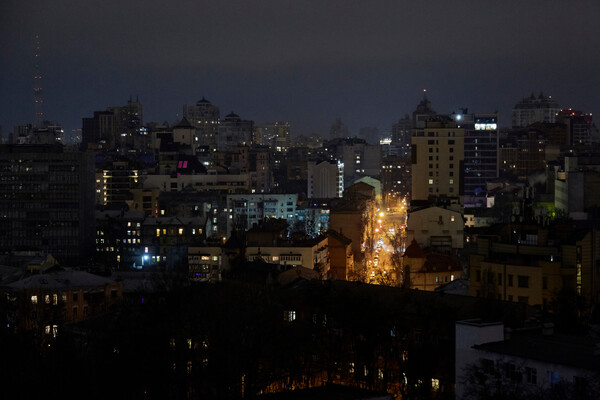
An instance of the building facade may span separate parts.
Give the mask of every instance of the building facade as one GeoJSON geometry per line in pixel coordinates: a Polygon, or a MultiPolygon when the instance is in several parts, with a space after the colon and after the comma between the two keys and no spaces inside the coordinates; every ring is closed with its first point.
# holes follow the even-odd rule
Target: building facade
{"type": "Polygon", "coordinates": [[[1,145],[0,153],[0,252],[10,252],[20,250],[36,250],[52,254],[61,263],[69,264],[85,262],[93,249],[94,199],[94,170],[92,157],[89,152],[66,151],[61,145],[1,145]]]}

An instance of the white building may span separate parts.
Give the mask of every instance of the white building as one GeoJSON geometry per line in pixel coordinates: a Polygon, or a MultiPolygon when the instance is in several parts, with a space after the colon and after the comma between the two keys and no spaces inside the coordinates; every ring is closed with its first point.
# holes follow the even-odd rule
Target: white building
{"type": "Polygon", "coordinates": [[[231,194],[227,196],[227,208],[229,213],[228,236],[230,235],[233,228],[248,230],[255,224],[257,224],[266,218],[283,219],[287,220],[290,226],[294,223],[296,212],[296,207],[298,198],[298,194],[231,194]]]}
{"type": "Polygon", "coordinates": [[[455,394],[457,399],[462,398],[466,391],[473,388],[465,380],[469,375],[469,369],[475,367],[479,373],[488,374],[490,382],[477,382],[482,385],[486,385],[486,390],[493,391],[498,383],[501,387],[515,389],[522,393],[538,393],[559,383],[572,384],[573,390],[592,390],[588,387],[600,369],[597,345],[589,338],[554,334],[552,324],[517,330],[505,329],[504,323],[486,323],[479,320],[456,321],[455,328],[455,394]]]}
{"type": "Polygon", "coordinates": [[[536,122],[545,122],[552,123],[556,122],[556,116],[561,110],[561,109],[557,102],[553,100],[551,96],[544,96],[541,92],[537,99],[532,92],[531,96],[524,98],[518,103],[514,107],[512,111],[512,127],[517,128],[526,127],[536,122]]]}
{"type": "Polygon", "coordinates": [[[438,207],[431,207],[415,211],[409,214],[406,228],[407,238],[407,243],[410,243],[414,238],[422,247],[431,247],[448,251],[451,249],[463,248],[464,224],[463,218],[460,212],[449,209],[438,207]]]}
{"type": "Polygon", "coordinates": [[[313,162],[308,162],[307,165],[308,175],[307,173],[308,189],[307,187],[308,198],[338,198],[343,196],[344,186],[344,164],[339,161],[334,161],[330,162],[324,161],[319,163],[313,162]]]}
{"type": "Polygon", "coordinates": [[[296,267],[301,266],[309,269],[318,271],[322,279],[326,277],[330,267],[330,263],[328,245],[328,239],[325,235],[305,242],[291,245],[273,246],[250,246],[246,248],[246,252],[248,261],[253,261],[260,258],[267,262],[277,264],[296,267]]]}

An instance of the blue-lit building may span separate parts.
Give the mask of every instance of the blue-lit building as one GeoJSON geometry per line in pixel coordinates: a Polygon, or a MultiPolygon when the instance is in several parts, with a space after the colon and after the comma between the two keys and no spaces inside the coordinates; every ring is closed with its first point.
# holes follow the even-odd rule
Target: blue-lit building
{"type": "Polygon", "coordinates": [[[498,117],[497,113],[483,114],[469,114],[465,112],[452,114],[459,126],[464,129],[464,201],[465,207],[485,207],[486,182],[498,177],[498,156],[499,128],[498,117]]]}

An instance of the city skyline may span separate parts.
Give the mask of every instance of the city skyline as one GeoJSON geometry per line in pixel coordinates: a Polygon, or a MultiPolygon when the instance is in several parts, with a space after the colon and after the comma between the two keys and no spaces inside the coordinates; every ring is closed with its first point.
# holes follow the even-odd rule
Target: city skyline
{"type": "Polygon", "coordinates": [[[290,121],[293,136],[314,133],[326,136],[330,124],[339,116],[354,135],[362,126],[388,129],[407,113],[412,112],[426,90],[436,112],[447,113],[466,107],[472,112],[499,112],[501,125],[508,126],[511,108],[524,97],[542,92],[551,96],[563,107],[594,113],[599,109],[600,101],[593,91],[599,84],[600,57],[590,50],[599,46],[600,28],[592,21],[600,6],[589,0],[565,10],[563,3],[555,1],[484,5],[470,1],[405,5],[389,1],[363,3],[303,1],[285,5],[274,1],[230,2],[225,6],[201,2],[177,2],[165,7],[159,3],[73,2],[64,0],[49,7],[41,2],[8,2],[3,5],[1,50],[3,70],[1,81],[0,125],[5,136],[17,125],[34,122],[34,69],[35,35],[40,34],[40,63],[44,118],[62,124],[67,133],[81,127],[81,119],[107,107],[124,104],[131,95],[144,105],[144,122],[175,122],[182,117],[183,106],[192,104],[204,97],[221,108],[223,116],[232,111],[259,124],[279,120],[290,121]]]}

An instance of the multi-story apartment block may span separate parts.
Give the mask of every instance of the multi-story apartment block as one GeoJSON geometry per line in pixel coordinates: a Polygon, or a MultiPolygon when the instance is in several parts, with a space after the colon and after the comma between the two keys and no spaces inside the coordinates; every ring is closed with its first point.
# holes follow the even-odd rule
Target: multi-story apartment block
{"type": "Polygon", "coordinates": [[[510,328],[501,322],[485,322],[481,319],[458,320],[455,325],[455,366],[456,398],[464,398],[471,394],[479,395],[485,393],[484,398],[492,398],[499,396],[510,398],[516,397],[527,398],[552,396],[559,388],[570,397],[578,399],[590,398],[590,394],[597,390],[597,372],[600,366],[597,354],[597,343],[591,336],[556,334],[552,323],[539,323],[521,328],[510,328]],[[476,373],[478,378],[472,379],[476,373]]]}
{"type": "Polygon", "coordinates": [[[355,179],[365,176],[378,176],[381,166],[382,153],[380,144],[368,145],[364,139],[352,138],[346,138],[344,139],[334,139],[324,144],[324,153],[331,161],[340,161],[344,166],[344,182],[351,182],[355,179]]]}
{"type": "Polygon", "coordinates": [[[108,162],[97,167],[96,178],[96,204],[99,205],[109,206],[126,205],[131,208],[133,201],[132,189],[141,188],[141,172],[139,166],[135,165],[127,160],[116,160],[118,161],[108,162]]]}
{"type": "Polygon", "coordinates": [[[556,117],[556,121],[566,124],[567,130],[567,144],[582,150],[596,141],[596,139],[593,135],[595,127],[593,123],[593,118],[591,113],[585,115],[583,112],[569,108],[561,110],[556,117]]]}
{"type": "Polygon", "coordinates": [[[404,285],[413,289],[428,291],[432,291],[444,284],[451,282],[461,277],[462,273],[462,267],[456,258],[450,255],[431,252],[425,253],[414,238],[402,256],[403,262],[403,267],[408,273],[409,280],[404,285]]]}
{"type": "Polygon", "coordinates": [[[250,145],[251,143],[253,128],[253,121],[249,120],[243,120],[236,114],[232,112],[225,117],[221,122],[219,126],[217,138],[217,149],[220,151],[228,151],[233,149],[234,147],[239,146],[250,145]]]}
{"type": "Polygon", "coordinates": [[[220,112],[219,108],[203,97],[203,98],[191,106],[184,106],[183,111],[184,116],[195,128],[195,141],[198,146],[207,146],[216,147],[218,130],[219,130],[220,118],[220,112]]]}
{"type": "Polygon", "coordinates": [[[382,195],[383,199],[386,204],[392,204],[396,200],[405,196],[410,193],[411,181],[411,167],[410,158],[389,156],[391,157],[386,157],[382,160],[381,175],[382,195]]]}
{"type": "Polygon", "coordinates": [[[323,161],[318,163],[313,161],[307,162],[307,179],[308,185],[307,192],[308,198],[331,198],[342,197],[344,189],[344,164],[339,161],[323,161]]]}
{"type": "Polygon", "coordinates": [[[598,232],[594,230],[561,230],[544,228],[526,223],[511,223],[494,235],[479,235],[477,239],[477,254],[470,257],[470,291],[471,295],[525,303],[545,307],[555,294],[562,290],[578,294],[593,303],[597,301],[600,291],[598,274],[596,268],[598,260],[598,232]]]}
{"type": "Polygon", "coordinates": [[[330,265],[327,235],[300,241],[286,241],[288,240],[277,241],[271,245],[261,246],[253,246],[249,245],[246,249],[246,255],[249,262],[259,258],[267,262],[278,264],[288,267],[296,267],[300,266],[306,268],[319,272],[321,279],[326,279],[330,270],[330,265]]]}
{"type": "Polygon", "coordinates": [[[411,201],[416,203],[421,202],[430,202],[434,200],[448,199],[452,203],[463,205],[464,143],[464,129],[458,127],[455,121],[443,119],[423,121],[423,127],[414,129],[412,139],[412,150],[411,154],[412,168],[411,201]]]}
{"type": "Polygon", "coordinates": [[[433,206],[412,211],[409,215],[406,227],[407,240],[411,242],[414,238],[417,243],[426,248],[430,248],[445,253],[450,253],[454,249],[458,249],[463,248],[464,226],[464,222],[461,212],[451,208],[445,208],[433,206]]]}
{"type": "Polygon", "coordinates": [[[265,146],[251,146],[249,153],[249,167],[251,192],[256,193],[268,193],[272,190],[274,182],[273,183],[272,152],[265,146]]]}
{"type": "Polygon", "coordinates": [[[1,145],[0,150],[0,252],[9,252],[20,250],[36,250],[52,254],[61,264],[66,265],[86,262],[93,248],[94,198],[94,170],[91,152],[66,152],[62,145],[1,145]]]}
{"type": "Polygon", "coordinates": [[[486,182],[497,178],[499,174],[498,158],[499,136],[499,123],[497,114],[471,114],[462,113],[453,115],[458,127],[464,129],[464,187],[465,207],[474,206],[485,207],[486,182]]]}
{"type": "Polygon", "coordinates": [[[95,148],[101,148],[139,150],[144,150],[151,147],[151,137],[148,133],[147,129],[143,127],[143,111],[141,103],[138,100],[134,101],[130,99],[126,106],[110,107],[105,111],[94,112],[94,116],[90,118],[83,118],[82,123],[82,149],[95,148]]]}
{"type": "Polygon", "coordinates": [[[64,324],[73,323],[107,312],[111,306],[117,304],[122,301],[122,284],[111,279],[95,275],[82,271],[58,268],[49,270],[44,273],[37,274],[12,282],[3,284],[0,290],[3,296],[8,299],[7,315],[9,323],[7,328],[17,331],[31,331],[40,345],[50,346],[60,334],[64,324]]]}
{"type": "Polygon", "coordinates": [[[519,128],[526,127],[536,122],[545,122],[554,123],[556,120],[556,115],[560,112],[561,108],[556,101],[552,99],[552,96],[546,96],[542,93],[536,98],[532,92],[531,96],[524,98],[518,103],[514,107],[512,111],[512,128],[519,128]]]}
{"type": "Polygon", "coordinates": [[[354,269],[354,257],[352,253],[352,243],[350,239],[333,230],[328,230],[327,233],[330,264],[330,269],[329,278],[336,280],[347,280],[354,269]]]}
{"type": "Polygon", "coordinates": [[[279,152],[286,152],[291,147],[290,128],[289,122],[280,121],[270,124],[264,124],[260,125],[255,128],[254,143],[268,146],[272,151],[279,152]]]}
{"type": "Polygon", "coordinates": [[[287,220],[289,225],[293,225],[295,219],[298,194],[229,194],[227,197],[227,207],[229,214],[228,237],[234,229],[245,231],[251,228],[265,219],[283,219],[287,220]]]}
{"type": "Polygon", "coordinates": [[[178,175],[174,174],[164,175],[148,175],[144,177],[143,186],[144,189],[152,189],[156,188],[169,192],[188,190],[224,192],[227,193],[244,193],[250,191],[250,178],[248,173],[230,174],[223,170],[220,174],[215,170],[210,170],[205,174],[182,174],[178,175]]]}
{"type": "Polygon", "coordinates": [[[600,207],[600,157],[564,157],[564,167],[557,171],[554,182],[554,192],[555,208],[562,211],[570,217],[577,220],[587,219],[590,212],[600,207]]]}
{"type": "Polygon", "coordinates": [[[191,281],[220,281],[222,276],[223,268],[222,248],[217,246],[193,246],[188,248],[188,276],[191,281]]]}
{"type": "Polygon", "coordinates": [[[142,240],[143,252],[136,261],[134,267],[139,269],[161,263],[172,269],[181,269],[187,265],[188,259],[188,247],[201,246],[206,239],[207,217],[157,217],[155,218],[146,218],[142,225],[142,240]]]}
{"type": "Polygon", "coordinates": [[[142,234],[142,225],[146,217],[144,211],[107,210],[107,211],[96,211],[95,261],[105,267],[120,270],[132,268],[136,263],[139,264],[140,257],[143,253],[142,234]]]}
{"type": "MultiPolygon", "coordinates": [[[[375,225],[375,219],[376,209],[374,188],[371,187],[371,193],[370,197],[361,192],[354,191],[346,192],[342,198],[331,202],[331,206],[329,224],[329,228],[350,239],[355,263],[364,260],[365,250],[374,247],[375,225]]],[[[369,186],[361,183],[360,187],[369,186]]]]}
{"type": "Polygon", "coordinates": [[[413,125],[413,121],[407,113],[404,118],[400,119],[397,123],[392,125],[390,151],[390,155],[398,157],[410,157],[411,149],[411,141],[413,125]]]}
{"type": "Polygon", "coordinates": [[[319,235],[328,230],[330,211],[329,199],[318,199],[312,198],[298,203],[296,210],[296,220],[292,229],[296,231],[302,232],[309,236],[314,237],[319,235]]]}

